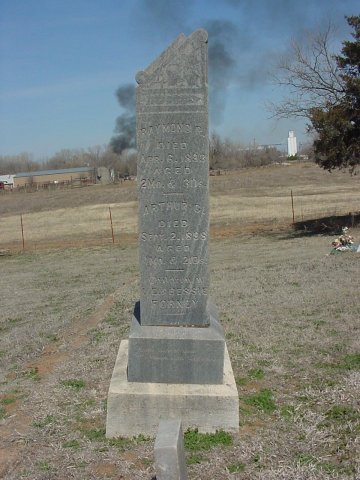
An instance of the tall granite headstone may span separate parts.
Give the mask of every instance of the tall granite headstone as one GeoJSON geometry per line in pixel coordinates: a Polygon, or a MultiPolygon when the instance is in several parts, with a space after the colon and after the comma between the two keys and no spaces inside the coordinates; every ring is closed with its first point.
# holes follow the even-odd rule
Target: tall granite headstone
{"type": "Polygon", "coordinates": [[[121,344],[110,387],[108,403],[107,435],[156,432],[156,421],[164,414],[168,418],[182,416],[184,427],[193,426],[209,431],[219,428],[236,430],[238,425],[238,397],[221,325],[218,321],[215,307],[209,303],[208,293],[209,283],[208,260],[209,225],[209,155],[208,120],[207,32],[201,29],[186,38],[182,33],[170,47],[145,70],[137,74],[137,126],[139,217],[140,299],[135,306],[128,343],[121,344]],[[138,417],[130,421],[125,408],[138,417]],[[142,421],[138,418],[144,410],[147,418],[142,421]],[[208,408],[210,419],[205,416],[208,408]]]}
{"type": "Polygon", "coordinates": [[[137,128],[140,252],[140,271],[141,293],[140,304],[142,325],[209,326],[209,316],[207,312],[208,284],[208,233],[209,229],[208,184],[209,171],[207,57],[207,33],[203,30],[198,30],[187,39],[182,36],[172,45],[165,56],[158,59],[146,71],[137,73],[137,128]]]}

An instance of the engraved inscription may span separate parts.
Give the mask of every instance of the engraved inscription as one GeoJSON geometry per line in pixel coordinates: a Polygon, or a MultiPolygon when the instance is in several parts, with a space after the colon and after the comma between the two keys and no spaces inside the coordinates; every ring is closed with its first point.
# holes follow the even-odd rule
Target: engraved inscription
{"type": "Polygon", "coordinates": [[[153,203],[144,205],[144,215],[163,213],[174,212],[186,212],[198,214],[203,215],[206,213],[205,206],[198,204],[190,204],[186,202],[167,201],[163,202],[153,203]]]}
{"type": "Polygon", "coordinates": [[[140,131],[141,135],[158,135],[162,133],[191,133],[195,127],[189,124],[177,124],[173,123],[169,124],[149,125],[141,128],[140,131]]]}

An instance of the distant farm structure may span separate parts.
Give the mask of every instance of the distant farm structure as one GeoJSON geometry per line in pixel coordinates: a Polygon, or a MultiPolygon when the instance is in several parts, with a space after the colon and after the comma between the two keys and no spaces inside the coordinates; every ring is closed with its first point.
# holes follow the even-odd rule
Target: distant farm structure
{"type": "Polygon", "coordinates": [[[10,190],[13,188],[14,182],[14,176],[12,175],[0,175],[0,190],[10,190]]]}
{"type": "Polygon", "coordinates": [[[25,189],[29,188],[34,189],[45,189],[54,186],[83,186],[96,183],[97,177],[96,168],[84,166],[85,167],[79,167],[51,170],[44,170],[18,173],[14,175],[13,188],[16,189],[25,189]]]}

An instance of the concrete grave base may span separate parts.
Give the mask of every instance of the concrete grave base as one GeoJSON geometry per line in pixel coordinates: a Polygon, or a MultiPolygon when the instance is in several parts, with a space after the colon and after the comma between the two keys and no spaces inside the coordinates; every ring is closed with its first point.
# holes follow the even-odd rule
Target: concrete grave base
{"type": "Polygon", "coordinates": [[[213,385],[128,382],[127,377],[128,353],[128,340],[123,340],[120,345],[109,389],[107,409],[106,437],[111,438],[122,436],[129,437],[141,434],[155,436],[161,419],[181,418],[183,429],[198,428],[200,432],[214,432],[221,429],[231,432],[237,432],[239,428],[239,402],[237,389],[226,345],[225,346],[223,383],[213,385]]]}

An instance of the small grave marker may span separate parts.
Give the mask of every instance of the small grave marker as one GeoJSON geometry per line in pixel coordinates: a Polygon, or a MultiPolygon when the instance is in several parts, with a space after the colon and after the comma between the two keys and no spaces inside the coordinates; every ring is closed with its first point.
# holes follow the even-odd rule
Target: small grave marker
{"type": "Polygon", "coordinates": [[[156,480],[187,480],[187,475],[184,448],[182,427],[181,426],[181,419],[177,418],[172,420],[161,420],[155,442],[155,458],[156,480]]]}

